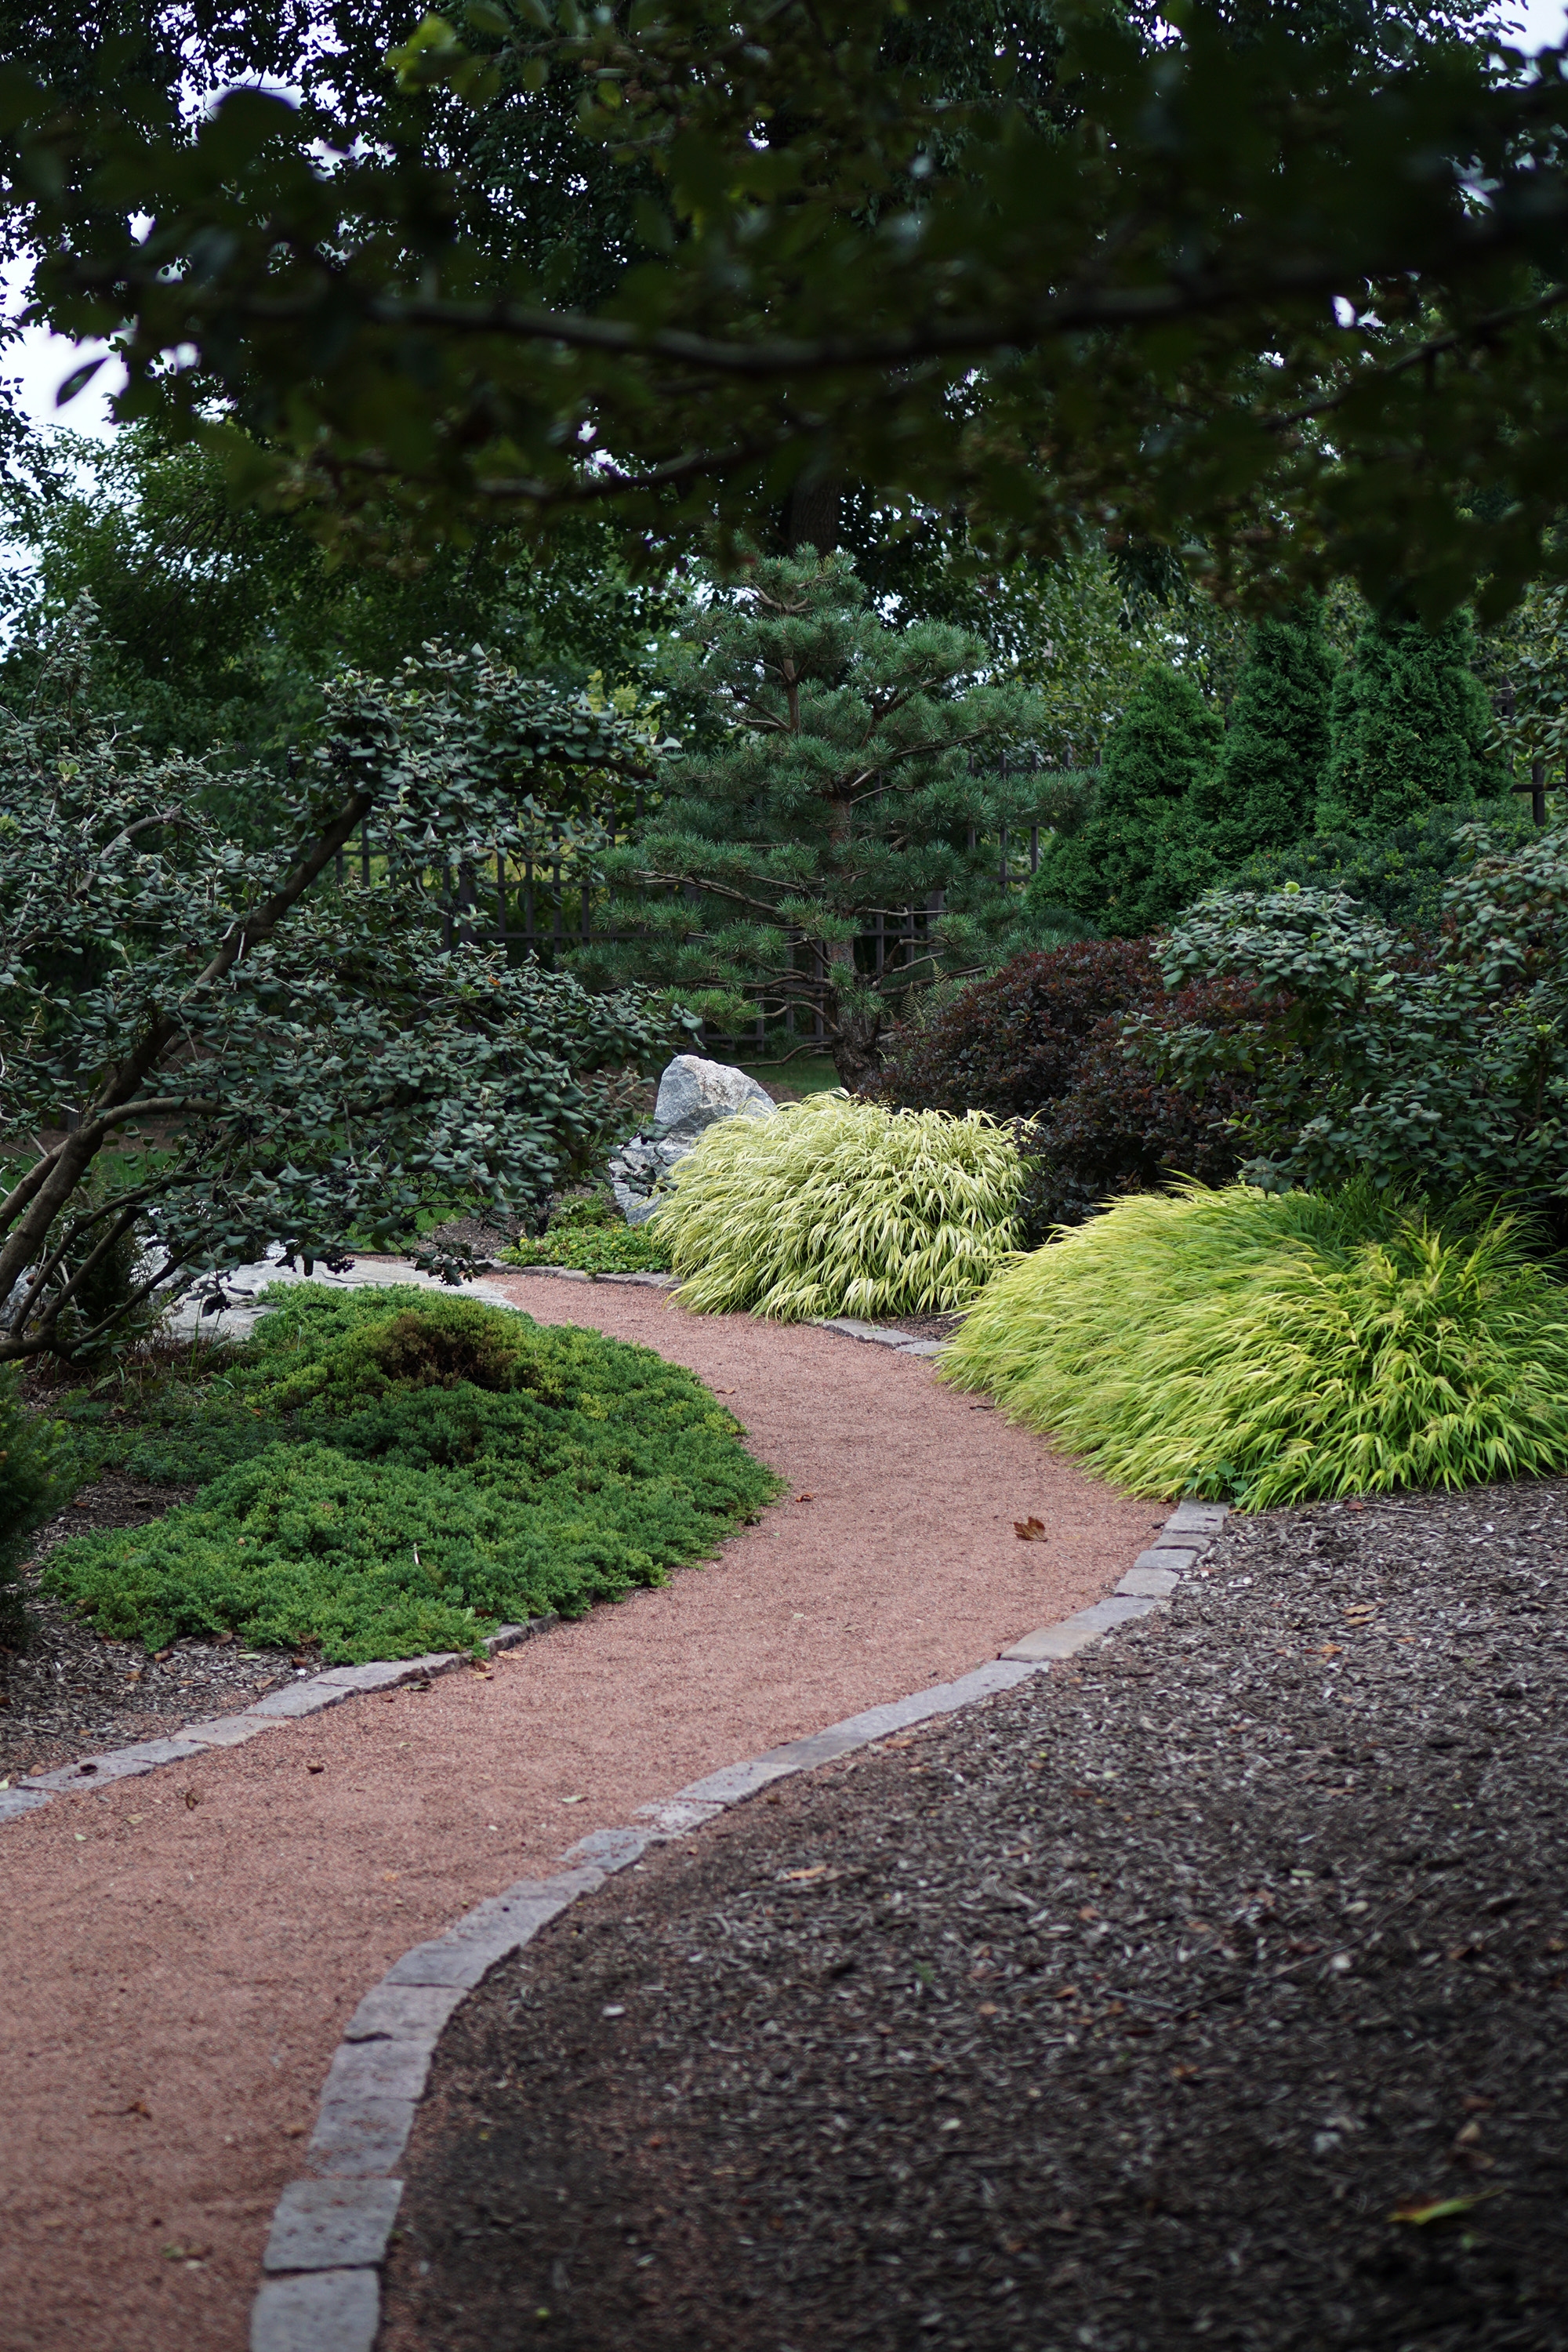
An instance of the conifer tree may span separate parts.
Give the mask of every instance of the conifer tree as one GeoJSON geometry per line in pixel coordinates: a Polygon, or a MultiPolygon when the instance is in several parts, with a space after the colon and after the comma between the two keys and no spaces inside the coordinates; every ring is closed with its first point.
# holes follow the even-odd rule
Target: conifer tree
{"type": "Polygon", "coordinates": [[[1072,834],[1058,833],[1045,845],[1027,901],[1039,909],[1058,903],[1093,921],[1107,936],[1139,937],[1159,927],[1182,909],[1202,883],[1190,877],[1185,814],[1190,797],[1215,765],[1222,740],[1222,722],[1189,679],[1167,668],[1150,670],[1108,738],[1097,793],[1082,824],[1072,834]]]}
{"type": "Polygon", "coordinates": [[[1263,620],[1252,631],[1216,764],[1196,783],[1188,805],[1185,845],[1190,870],[1182,877],[1197,887],[1229,873],[1252,855],[1290,847],[1311,832],[1330,747],[1330,708],[1334,681],[1334,663],[1315,603],[1289,620],[1263,620]]]}
{"type": "Polygon", "coordinates": [[[877,615],[847,558],[800,554],[755,562],[739,585],[691,600],[681,632],[696,658],[685,688],[697,717],[685,751],[660,769],[660,802],[631,845],[611,856],[610,941],[582,950],[573,961],[584,978],[662,982],[730,1034],[789,1012],[800,1040],[820,1031],[844,1085],[855,1087],[879,1067],[881,1035],[911,991],[942,973],[971,971],[1016,920],[1017,898],[998,880],[1000,825],[1033,776],[1007,784],[998,772],[1002,749],[1038,735],[1047,717],[1037,697],[1018,684],[984,682],[994,657],[981,641],[954,627],[926,622],[897,631],[877,615]]]}
{"type": "Polygon", "coordinates": [[[1508,783],[1503,765],[1482,750],[1491,723],[1488,697],[1473,671],[1474,636],[1470,614],[1460,610],[1433,631],[1396,609],[1374,617],[1363,630],[1351,661],[1336,680],[1332,699],[1330,755],[1316,816],[1319,832],[1378,839],[1433,807],[1500,793],[1508,783]]]}

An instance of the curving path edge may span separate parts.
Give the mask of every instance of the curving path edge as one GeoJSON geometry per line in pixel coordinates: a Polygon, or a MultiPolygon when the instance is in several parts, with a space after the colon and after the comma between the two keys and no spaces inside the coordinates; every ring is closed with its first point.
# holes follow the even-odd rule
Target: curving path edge
{"type": "Polygon", "coordinates": [[[523,1879],[468,1912],[440,1937],[414,1947],[363,1996],[332,2059],[307,2154],[312,2171],[286,2188],[276,2207],[251,2320],[250,2352],[373,2352],[380,2325],[381,2270],[403,2192],[395,2170],[406,2144],[437,2040],[456,2007],[493,1968],[529,1943],[546,1925],[659,1843],[684,1836],[780,1780],[813,1769],[916,1725],[982,1702],[1104,1638],[1121,1625],[1169,1605],[1169,1596],[1210,1548],[1227,1514],[1221,1507],[1183,1502],[1109,1598],[1020,1638],[996,1659],[955,1680],[878,1706],[711,1774],[637,1811],[645,1826],[595,1830],[565,1850],[559,1871],[542,1879],[523,1879]]]}

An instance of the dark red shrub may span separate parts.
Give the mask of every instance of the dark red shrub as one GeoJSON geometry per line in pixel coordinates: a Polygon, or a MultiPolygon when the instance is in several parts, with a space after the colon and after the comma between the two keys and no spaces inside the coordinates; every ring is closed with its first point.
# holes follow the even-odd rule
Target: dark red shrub
{"type": "Polygon", "coordinates": [[[1044,1240],[1052,1224],[1080,1223],[1108,1199],[1132,1191],[1158,1189],[1176,1173],[1217,1185],[1234,1178],[1243,1148],[1229,1123],[1246,1110],[1253,1087],[1243,1076],[1211,1078],[1201,1092],[1185,1092],[1161,1081],[1143,1061],[1129,1058],[1121,1041],[1130,1015],[1142,1015],[1164,1029],[1195,1024],[1228,1029],[1253,1025],[1247,993],[1237,982],[1203,982],[1167,995],[1146,940],[1080,943],[1018,957],[994,978],[971,987],[899,1049],[883,1076],[880,1097],[899,1106],[960,1113],[972,1108],[1033,1124],[1018,1130],[1020,1145],[1035,1161],[1025,1208],[1030,1244],[1044,1240]]]}
{"type": "Polygon", "coordinates": [[[1072,1086],[1088,1041],[1106,1017],[1144,1008],[1163,994],[1147,940],[1075,942],[1054,950],[1021,954],[993,977],[968,988],[922,1030],[906,1033],[896,1043],[878,1091],[880,1099],[899,1107],[940,1109],[953,1115],[979,1108],[1000,1118],[1030,1116],[1061,1097],[1072,1086]]]}
{"type": "MultiPolygon", "coordinates": [[[[1199,1092],[1186,1092],[1161,1081],[1142,1060],[1129,1057],[1121,1040],[1126,1016],[1118,1013],[1099,1024],[1087,1042],[1071,1087],[1019,1139],[1035,1161],[1025,1208],[1029,1240],[1043,1241],[1053,1224],[1080,1223],[1108,1199],[1128,1192],[1161,1189],[1174,1175],[1190,1176],[1215,1186],[1233,1180],[1245,1150],[1231,1123],[1247,1111],[1254,1089],[1251,1079],[1233,1073],[1209,1079],[1199,1092]]],[[[1195,1025],[1230,1029],[1246,1024],[1246,993],[1234,986],[1205,982],[1168,996],[1163,992],[1145,1010],[1159,1028],[1195,1025]]]]}

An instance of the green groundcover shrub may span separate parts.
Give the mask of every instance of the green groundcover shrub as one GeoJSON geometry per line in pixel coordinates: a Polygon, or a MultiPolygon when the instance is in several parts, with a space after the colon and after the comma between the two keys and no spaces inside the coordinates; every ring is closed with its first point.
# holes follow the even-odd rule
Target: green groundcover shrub
{"type": "Polygon", "coordinates": [[[1243,1185],[1129,1198],[1012,1265],[991,1285],[941,1360],[943,1376],[960,1387],[989,1391],[1013,1418],[1051,1434],[1105,1478],[1139,1495],[1227,1496],[1254,1510],[1355,1492],[1473,1483],[1568,1469],[1568,1291],[1532,1253],[1530,1229],[1510,1216],[1446,1226],[1425,1210],[1356,1181],[1333,1194],[1266,1193],[1243,1185]]]}
{"type": "Polygon", "coordinates": [[[592,1274],[669,1270],[669,1256],[664,1244],[644,1226],[629,1227],[601,1196],[571,1202],[552,1217],[547,1233],[537,1238],[523,1237],[500,1253],[503,1264],[559,1266],[592,1274]]]}
{"type": "Polygon", "coordinates": [[[702,1557],[778,1492],[779,1482],[743,1450],[740,1426],[692,1375],[651,1352],[590,1331],[540,1328],[527,1316],[408,1287],[345,1291],[302,1284],[207,1378],[167,1383],[160,1408],[129,1436],[88,1422],[79,1428],[79,1461],[118,1459],[146,1476],[208,1480],[193,1500],[145,1527],[71,1539],[51,1553],[43,1585],[92,1617],[101,1633],[158,1648],[182,1637],[234,1634],[253,1646],[318,1644],[323,1660],[357,1662],[473,1646],[498,1625],[552,1610],[573,1616],[702,1557]]]}
{"type": "Polygon", "coordinates": [[[683,1305],[701,1313],[746,1309],[773,1319],[801,1320],[839,1316],[886,1317],[949,1310],[966,1305],[1017,1245],[1016,1212],[1026,1170],[1006,1133],[978,1113],[956,1119],[936,1112],[899,1112],[833,1093],[784,1108],[771,1119],[731,1118],[711,1126],[675,1172],[675,1192],[650,1223],[669,1251],[683,1305]]]}

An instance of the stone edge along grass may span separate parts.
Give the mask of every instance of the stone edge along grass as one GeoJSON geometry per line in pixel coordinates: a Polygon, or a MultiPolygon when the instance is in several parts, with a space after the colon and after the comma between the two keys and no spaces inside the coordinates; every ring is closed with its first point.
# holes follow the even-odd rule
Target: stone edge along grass
{"type": "MultiPolygon", "coordinates": [[[[16,1786],[0,1785],[0,1823],[37,1810],[58,1793],[89,1791],[217,1748],[236,1747],[278,1724],[321,1711],[353,1695],[424,1681],[468,1663],[468,1653],[444,1653],[406,1660],[329,1669],[275,1689],[241,1712],[185,1726],[177,1732],[82,1759],[73,1764],[23,1777],[16,1786]]],[[[818,1326],[911,1355],[933,1356],[941,1346],[848,1318],[839,1318],[818,1326]]],[[[560,1279],[672,1288],[675,1277],[659,1274],[589,1275],[570,1269],[533,1267],[514,1270],[560,1279]]],[[[483,1643],[488,1654],[509,1649],[550,1629],[560,1621],[551,1611],[521,1625],[504,1625],[483,1643]]],[[[464,1293],[512,1310],[516,1303],[478,1283],[464,1293]]],[[[423,1279],[411,1271],[394,1278],[419,1284],[423,1279]]],[[[390,1279],[378,1270],[374,1279],[379,1284],[390,1279]]]]}
{"type": "Polygon", "coordinates": [[[1182,1504],[1109,1598],[1016,1642],[995,1660],[954,1681],[881,1706],[706,1777],[666,1799],[637,1809],[639,1826],[593,1831],[567,1850],[552,1877],[519,1882],[468,1912],[443,1935],[407,1951],[362,2000],[331,2063],[309,2151],[313,2174],[290,2184],[279,2200],[263,2260],[264,2280],[252,2308],[249,2352],[374,2352],[381,2315],[380,2270],[400,2204],[402,2184],[395,2173],[414,2122],[437,2042],[454,2010],[493,1968],[528,1944],[547,1923],[658,1844],[685,1836],[773,1782],[874,1745],[899,1731],[992,1697],[1097,1642],[1118,1626],[1161,1608],[1209,1547],[1227,1515],[1223,1507],[1182,1504]]]}

